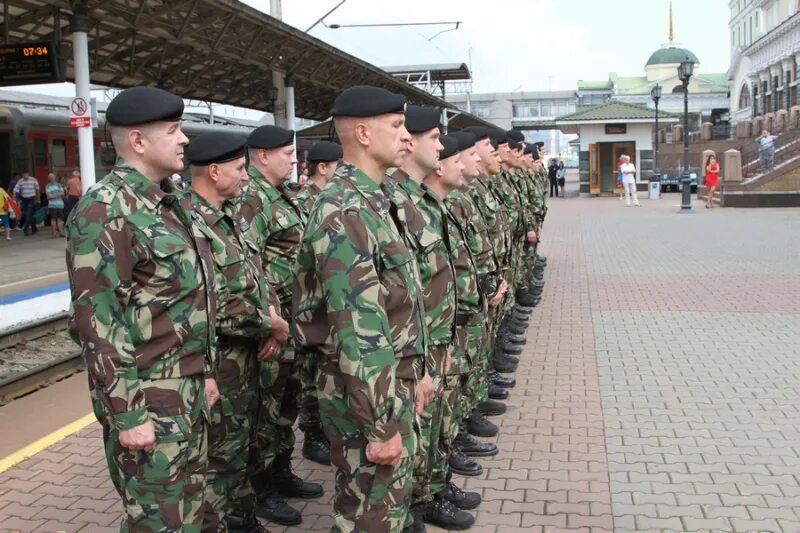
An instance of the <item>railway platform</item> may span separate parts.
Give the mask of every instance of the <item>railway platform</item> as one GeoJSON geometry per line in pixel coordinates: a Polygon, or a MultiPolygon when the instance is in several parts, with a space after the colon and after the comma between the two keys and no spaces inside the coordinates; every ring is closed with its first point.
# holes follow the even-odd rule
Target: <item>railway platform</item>
{"type": "MultiPolygon", "coordinates": [[[[484,501],[478,511],[474,532],[737,531],[800,532],[800,404],[796,401],[800,382],[800,241],[800,218],[795,210],[696,209],[693,214],[678,215],[679,195],[665,195],[662,200],[643,201],[641,208],[627,208],[617,199],[552,198],[542,248],[548,260],[543,302],[534,312],[506,415],[494,419],[501,427],[496,458],[480,459],[485,473],[475,478],[455,477],[461,486],[480,492],[484,501]]],[[[106,475],[98,425],[91,419],[83,374],[0,408],[0,434],[16,439],[0,448],[0,527],[1,531],[115,531],[121,507],[106,475]]],[[[326,492],[320,500],[290,502],[303,510],[304,523],[294,528],[268,527],[273,531],[324,531],[331,525],[332,471],[304,460],[296,460],[296,470],[306,479],[323,482],[326,492]]]]}

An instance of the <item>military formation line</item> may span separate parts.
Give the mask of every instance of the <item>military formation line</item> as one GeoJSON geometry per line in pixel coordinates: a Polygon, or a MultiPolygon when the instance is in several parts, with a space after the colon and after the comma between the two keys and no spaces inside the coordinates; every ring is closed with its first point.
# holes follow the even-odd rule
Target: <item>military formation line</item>
{"type": "Polygon", "coordinates": [[[427,523],[454,530],[472,527],[481,495],[459,489],[456,476],[481,475],[480,458],[498,454],[496,445],[475,438],[496,436],[499,428],[486,417],[503,416],[531,314],[541,298],[546,260],[537,253],[546,212],[547,175],[542,144],[527,144],[520,132],[476,127],[442,136],[439,109],[407,105],[404,97],[376,87],[358,86],[341,92],[331,110],[338,142],[319,142],[309,151],[310,178],[299,194],[287,186],[296,164],[293,131],[270,125],[257,128],[246,138],[230,133],[205,133],[190,143],[180,129],[183,99],[159,88],[137,87],[122,91],[108,106],[106,118],[118,159],[115,167],[82,198],[67,221],[67,259],[72,298],[71,337],[83,347],[93,408],[102,428],[109,474],[124,504],[123,531],[265,532],[265,524],[299,525],[303,517],[285,499],[322,497],[322,484],[301,479],[292,469],[296,422],[304,433],[302,456],[334,468],[333,532],[423,532],[427,523]],[[178,189],[168,177],[184,169],[184,158],[189,162],[190,184],[178,189]]]}

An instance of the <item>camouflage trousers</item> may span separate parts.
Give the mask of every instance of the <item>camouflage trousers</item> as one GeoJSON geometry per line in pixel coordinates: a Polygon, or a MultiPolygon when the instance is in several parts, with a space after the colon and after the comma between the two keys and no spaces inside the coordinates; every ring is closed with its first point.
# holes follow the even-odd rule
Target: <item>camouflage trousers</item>
{"type": "Polygon", "coordinates": [[[206,506],[203,531],[227,531],[228,525],[243,526],[255,523],[255,496],[247,476],[248,456],[258,397],[258,363],[255,343],[229,343],[218,341],[219,368],[215,377],[221,398],[211,409],[208,443],[208,458],[207,483],[205,492],[206,506]]]}
{"type": "Polygon", "coordinates": [[[251,478],[266,471],[280,454],[293,451],[295,443],[293,427],[299,413],[299,398],[301,387],[299,370],[294,360],[293,346],[289,345],[284,349],[280,359],[261,363],[259,373],[259,404],[254,443],[251,449],[251,478]]]}
{"type": "MultiPolygon", "coordinates": [[[[419,428],[419,440],[414,469],[413,491],[412,491],[414,503],[432,500],[435,493],[431,489],[430,485],[434,470],[441,465],[442,459],[439,442],[442,431],[443,418],[445,406],[443,401],[444,383],[444,370],[446,355],[451,346],[445,345],[435,345],[429,347],[429,354],[430,362],[435,369],[436,377],[433,378],[433,383],[436,393],[434,398],[426,407],[421,415],[417,417],[419,428]]],[[[444,457],[445,466],[450,454],[444,457]]]]}
{"type": "Polygon", "coordinates": [[[111,426],[104,406],[93,398],[94,413],[102,425],[105,453],[111,479],[122,499],[125,515],[119,531],[150,533],[156,531],[200,532],[203,523],[205,474],[207,465],[206,407],[203,376],[151,380],[142,378],[141,386],[149,413],[155,429],[156,442],[154,451],[130,450],[119,444],[119,431],[111,426]]]}
{"type": "Polygon", "coordinates": [[[476,313],[467,326],[456,326],[456,342],[467,355],[470,364],[461,371],[462,390],[460,397],[460,412],[464,418],[481,402],[488,398],[488,344],[486,340],[487,330],[483,313],[476,313]]]}
{"type": "Polygon", "coordinates": [[[298,353],[296,356],[296,363],[298,365],[301,384],[299,424],[299,429],[304,432],[311,431],[321,432],[322,428],[319,410],[319,402],[316,383],[317,363],[316,355],[311,353],[305,354],[298,353]]]}
{"type": "Polygon", "coordinates": [[[337,533],[401,533],[404,527],[412,524],[410,513],[414,459],[418,444],[418,430],[414,412],[415,379],[396,378],[395,387],[395,414],[402,440],[402,453],[400,462],[396,467],[373,464],[366,457],[367,440],[358,428],[360,423],[353,415],[345,392],[338,390],[337,383],[338,368],[336,361],[321,362],[318,378],[320,413],[324,431],[331,445],[331,462],[335,469],[334,486],[334,525],[330,531],[337,533]]]}
{"type": "Polygon", "coordinates": [[[438,446],[435,457],[432,461],[429,488],[432,495],[440,493],[444,488],[450,477],[449,466],[449,460],[453,447],[453,443],[459,431],[459,423],[462,417],[458,407],[459,398],[461,394],[461,376],[445,375],[442,380],[443,384],[441,396],[436,399],[441,402],[439,433],[438,438],[438,446]]]}

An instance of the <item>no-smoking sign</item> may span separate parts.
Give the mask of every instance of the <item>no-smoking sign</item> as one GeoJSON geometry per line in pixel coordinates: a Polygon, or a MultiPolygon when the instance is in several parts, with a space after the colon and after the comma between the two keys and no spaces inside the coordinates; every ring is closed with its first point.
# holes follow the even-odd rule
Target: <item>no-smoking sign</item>
{"type": "Polygon", "coordinates": [[[70,107],[73,116],[82,116],[86,115],[89,106],[85,98],[81,97],[77,97],[72,100],[70,107]]]}

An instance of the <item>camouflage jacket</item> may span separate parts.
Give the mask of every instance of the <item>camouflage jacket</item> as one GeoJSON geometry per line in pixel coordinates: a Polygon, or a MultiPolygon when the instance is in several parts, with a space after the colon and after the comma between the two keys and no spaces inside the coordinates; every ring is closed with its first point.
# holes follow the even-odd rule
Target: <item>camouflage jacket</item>
{"type": "Polygon", "coordinates": [[[485,221],[487,225],[490,239],[499,270],[499,276],[503,278],[508,267],[506,260],[509,248],[509,240],[510,231],[508,214],[492,183],[492,178],[480,174],[473,183],[472,193],[476,195],[480,194],[482,198],[480,202],[476,201],[476,205],[483,212],[485,221]]]}
{"type": "Polygon", "coordinates": [[[471,315],[485,311],[485,302],[479,286],[479,270],[476,264],[473,251],[476,248],[474,230],[470,225],[472,205],[464,200],[463,194],[458,191],[454,191],[445,198],[444,204],[447,208],[448,230],[451,238],[453,262],[456,274],[457,296],[457,313],[471,315]]]}
{"type": "Polygon", "coordinates": [[[173,189],[169,179],[156,184],[120,160],[117,166],[81,199],[67,221],[68,243],[66,253],[72,298],[71,336],[82,345],[93,396],[103,405],[110,424],[121,430],[141,425],[149,419],[147,405],[159,399],[145,398],[141,380],[209,374],[211,370],[211,348],[214,335],[215,297],[211,254],[205,241],[194,239],[191,229],[193,214],[188,196],[173,189]]]}
{"type": "Polygon", "coordinates": [[[378,184],[352,165],[340,161],[331,184],[318,196],[310,217],[295,268],[293,295],[294,334],[298,349],[317,354],[321,358],[320,373],[327,367],[325,360],[334,362],[336,389],[326,392],[343,400],[359,425],[358,431],[372,441],[385,441],[398,431],[396,379],[419,379],[424,373],[424,359],[427,349],[424,332],[425,327],[418,274],[411,253],[402,238],[396,206],[386,197],[378,184]]]}
{"type": "Polygon", "coordinates": [[[283,187],[277,188],[271,185],[260,172],[251,166],[248,170],[250,182],[241,204],[241,216],[249,226],[246,235],[257,247],[261,255],[262,264],[268,281],[277,294],[281,304],[281,311],[284,318],[290,318],[292,279],[292,273],[306,222],[306,216],[296,202],[283,187]]]}
{"type": "Polygon", "coordinates": [[[315,183],[309,180],[303,188],[297,195],[296,199],[297,203],[303,211],[306,217],[309,215],[316,199],[321,190],[315,183]]]}
{"type": "MultiPolygon", "coordinates": [[[[382,187],[395,202],[402,199],[402,190],[411,204],[405,206],[400,212],[401,221],[404,213],[412,219],[407,227],[415,252],[420,275],[420,284],[422,288],[422,299],[430,345],[449,345],[453,341],[455,318],[455,275],[449,252],[449,236],[444,225],[442,206],[434,193],[410,178],[403,170],[398,169],[384,183],[382,187]]],[[[428,370],[435,374],[435,369],[428,364],[428,370]]]]}
{"type": "Polygon", "coordinates": [[[479,273],[479,283],[484,295],[493,295],[497,291],[502,273],[498,252],[504,246],[502,233],[497,231],[499,207],[492,194],[483,181],[476,177],[472,180],[466,193],[474,209],[473,223],[481,239],[482,247],[475,256],[476,263],[479,273]]]}
{"type": "MultiPolygon", "coordinates": [[[[218,336],[237,337],[259,341],[267,337],[271,330],[271,321],[269,313],[269,293],[257,248],[245,238],[241,229],[242,223],[234,223],[236,208],[231,201],[225,203],[222,210],[217,209],[192,190],[191,195],[193,208],[204,223],[194,225],[195,237],[208,240],[214,262],[215,282],[218,301],[216,319],[216,332],[218,336]]],[[[215,358],[215,372],[220,361],[215,358]]]]}

